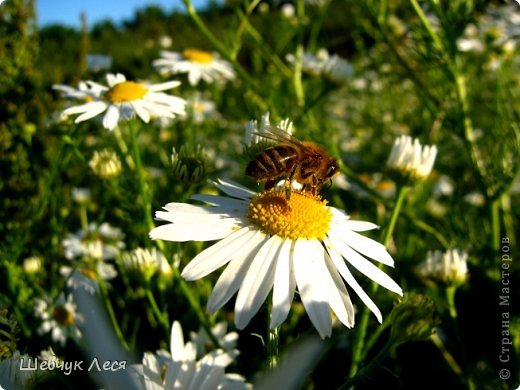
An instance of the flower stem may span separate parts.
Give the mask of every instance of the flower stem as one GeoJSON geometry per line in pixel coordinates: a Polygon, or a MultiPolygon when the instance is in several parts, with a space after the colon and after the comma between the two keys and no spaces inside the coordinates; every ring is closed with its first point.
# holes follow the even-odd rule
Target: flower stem
{"type": "Polygon", "coordinates": [[[163,326],[167,336],[169,336],[170,332],[170,325],[167,312],[162,313],[158,306],[154,296],[151,290],[147,286],[146,291],[146,295],[149,302],[151,306],[153,312],[157,319],[162,325],[163,326]]]}
{"type": "Polygon", "coordinates": [[[141,159],[138,141],[137,138],[137,134],[134,121],[130,120],[128,123],[128,127],[130,135],[131,145],[132,150],[134,157],[138,177],[139,189],[143,204],[144,219],[149,230],[155,227],[152,217],[151,204],[149,194],[149,187],[148,187],[145,179],[144,170],[141,159]]]}
{"type": "MultiPolygon", "coordinates": [[[[349,373],[349,382],[355,377],[358,372],[359,366],[363,359],[363,354],[364,344],[366,337],[370,312],[368,308],[364,306],[359,323],[356,329],[352,355],[352,362],[349,373]]],[[[393,208],[386,227],[383,232],[381,241],[386,248],[392,236],[393,231],[404,200],[409,189],[409,186],[399,186],[397,189],[395,201],[393,208]]],[[[377,291],[379,285],[373,281],[371,285],[370,295],[374,295],[377,291]]],[[[367,372],[364,367],[363,371],[367,372]]]]}
{"type": "Polygon", "coordinates": [[[456,375],[460,375],[462,374],[462,370],[454,358],[451,354],[445,347],[442,341],[439,337],[437,333],[435,333],[430,336],[430,338],[433,343],[439,350],[444,358],[446,362],[452,370],[456,375]]]}
{"type": "Polygon", "coordinates": [[[268,364],[269,370],[277,366],[279,361],[279,328],[277,327],[273,329],[268,329],[267,351],[268,359],[268,364]]]}
{"type": "Polygon", "coordinates": [[[100,292],[110,319],[115,332],[117,337],[125,349],[129,350],[129,348],[118,322],[111,302],[108,296],[107,288],[105,282],[102,278],[99,278],[98,281],[99,290],[100,292]]]}
{"type": "Polygon", "coordinates": [[[391,337],[385,345],[372,360],[354,375],[343,385],[337,389],[350,389],[355,385],[375,368],[380,365],[380,364],[388,354],[394,344],[394,341],[391,337]]]}

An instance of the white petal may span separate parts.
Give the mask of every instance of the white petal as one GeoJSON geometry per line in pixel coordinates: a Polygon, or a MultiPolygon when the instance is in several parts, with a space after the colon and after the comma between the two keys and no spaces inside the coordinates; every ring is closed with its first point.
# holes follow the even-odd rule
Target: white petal
{"type": "Polygon", "coordinates": [[[165,82],[149,86],[149,90],[154,92],[167,90],[175,88],[181,85],[181,81],[167,81],[169,82],[165,82]]]}
{"type": "Polygon", "coordinates": [[[235,309],[235,323],[238,329],[243,329],[249,322],[259,309],[267,297],[274,283],[274,273],[279,250],[283,241],[280,237],[274,235],[260,248],[250,266],[242,283],[236,300],[235,309]]]}
{"type": "Polygon", "coordinates": [[[278,259],[276,267],[273,291],[273,305],[271,317],[270,326],[272,328],[278,327],[287,317],[289,313],[295,290],[296,284],[292,262],[292,255],[294,242],[286,239],[283,243],[278,255],[278,259]]]}
{"type": "Polygon", "coordinates": [[[300,295],[308,316],[322,338],[330,336],[332,329],[328,298],[322,283],[323,279],[322,270],[317,264],[318,261],[323,261],[323,259],[319,259],[320,252],[316,252],[316,247],[308,240],[297,240],[294,247],[293,261],[294,271],[296,281],[300,295]]]}
{"type": "Polygon", "coordinates": [[[329,236],[332,246],[351,264],[362,273],[382,286],[402,296],[402,290],[395,281],[394,281],[385,273],[365,258],[345,244],[332,232],[329,232],[329,236]]]}
{"type": "Polygon", "coordinates": [[[172,325],[171,331],[171,335],[170,350],[173,361],[181,361],[185,360],[185,347],[183,333],[181,325],[178,321],[174,321],[172,325]]]}
{"type": "Polygon", "coordinates": [[[329,268],[327,263],[331,261],[324,248],[318,240],[311,240],[310,244],[314,247],[311,252],[316,254],[316,258],[315,265],[317,273],[321,278],[319,285],[326,295],[331,308],[336,314],[339,320],[347,327],[352,327],[354,322],[354,311],[352,303],[344,284],[334,267],[329,268]]]}
{"type": "Polygon", "coordinates": [[[114,105],[110,105],[108,108],[106,113],[103,119],[103,127],[108,128],[106,129],[112,130],[116,127],[120,117],[120,115],[118,107],[114,105]]]}
{"type": "Polygon", "coordinates": [[[183,270],[181,276],[185,279],[190,281],[199,279],[207,275],[230,261],[240,249],[249,249],[255,245],[261,239],[258,235],[258,231],[245,227],[235,232],[197,255],[183,270]]]}
{"type": "Polygon", "coordinates": [[[389,266],[393,266],[394,262],[391,256],[383,245],[376,241],[355,232],[347,230],[343,231],[333,230],[343,242],[363,255],[371,258],[389,266]]]}
{"type": "Polygon", "coordinates": [[[344,222],[345,226],[350,230],[359,232],[360,231],[366,231],[376,229],[380,228],[379,227],[379,226],[373,223],[365,221],[349,220],[348,220],[344,222]]]}
{"type": "Polygon", "coordinates": [[[237,220],[231,218],[208,221],[198,221],[190,223],[172,223],[163,225],[155,228],[150,231],[149,235],[151,239],[157,239],[180,242],[191,241],[211,241],[224,238],[241,228],[237,224],[237,220]]]}
{"type": "Polygon", "coordinates": [[[150,119],[150,116],[147,110],[145,109],[143,104],[139,104],[142,102],[137,101],[136,102],[132,102],[131,104],[136,113],[141,119],[143,122],[148,123],[150,119]]]}
{"type": "Polygon", "coordinates": [[[218,179],[218,183],[214,182],[212,184],[219,189],[227,194],[227,195],[241,199],[249,200],[252,196],[256,195],[256,193],[245,187],[229,179],[218,179]]]}
{"type": "Polygon", "coordinates": [[[266,235],[257,231],[257,235],[249,241],[254,245],[248,245],[243,248],[234,254],[233,258],[219,278],[208,301],[207,310],[209,313],[213,313],[225,304],[236,292],[240,287],[245,276],[257,252],[267,239],[266,235]]]}
{"type": "Polygon", "coordinates": [[[356,293],[362,301],[373,313],[376,317],[381,324],[382,322],[382,316],[380,311],[376,305],[359,284],[355,279],[345,263],[345,262],[341,256],[334,248],[327,237],[324,241],[331,259],[343,278],[347,283],[356,293]]]}
{"type": "Polygon", "coordinates": [[[203,194],[195,194],[189,199],[201,201],[211,205],[217,206],[232,207],[238,205],[245,205],[247,208],[249,203],[248,201],[239,200],[232,198],[220,196],[211,195],[203,194]]]}

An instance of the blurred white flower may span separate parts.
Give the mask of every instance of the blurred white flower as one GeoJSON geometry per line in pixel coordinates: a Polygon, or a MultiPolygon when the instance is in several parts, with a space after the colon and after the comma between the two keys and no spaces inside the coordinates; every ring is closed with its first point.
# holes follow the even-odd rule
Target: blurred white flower
{"type": "Polygon", "coordinates": [[[167,274],[171,275],[172,271],[171,268],[162,252],[158,251],[155,247],[150,249],[146,248],[139,248],[134,249],[132,252],[123,253],[121,257],[121,265],[129,273],[142,275],[145,280],[149,280],[155,273],[167,274]]]}
{"type": "Polygon", "coordinates": [[[215,117],[216,113],[216,106],[215,102],[208,99],[203,98],[200,94],[196,94],[196,95],[188,100],[188,114],[192,117],[194,122],[198,124],[203,123],[207,119],[215,117]]]}
{"type": "Polygon", "coordinates": [[[284,17],[289,19],[294,17],[296,12],[294,5],[290,3],[284,3],[281,8],[280,11],[281,15],[284,17]]]}
{"type": "Polygon", "coordinates": [[[86,204],[90,201],[91,197],[91,193],[90,189],[86,188],[72,188],[72,196],[73,200],[80,204],[86,204]]]}
{"type": "Polygon", "coordinates": [[[310,319],[322,338],[330,336],[332,329],[331,309],[344,325],[350,328],[354,326],[354,308],[343,279],[355,291],[381,323],[382,316],[378,308],[355,279],[348,266],[353,267],[380,285],[400,295],[403,291],[391,278],[366,258],[368,257],[388,266],[393,266],[393,260],[383,245],[356,232],[374,229],[378,227],[370,222],[353,221],[341,210],[328,206],[320,197],[306,192],[292,190],[288,200],[284,191],[265,191],[258,194],[230,180],[219,180],[214,186],[226,193],[227,197],[196,194],[192,199],[208,203],[211,207],[197,206],[180,203],[170,203],[163,208],[167,211],[156,211],[156,219],[169,222],[150,231],[150,238],[181,242],[188,241],[220,241],[197,255],[184,269],[181,276],[188,281],[199,279],[228,264],[218,280],[208,302],[207,309],[211,314],[222,307],[238,291],[235,306],[235,325],[242,330],[257,312],[271,291],[273,300],[270,328],[276,328],[287,318],[296,288],[310,319]]]}
{"type": "MultiPolygon", "coordinates": [[[[219,346],[225,351],[229,352],[235,349],[239,336],[237,332],[233,332],[227,333],[227,322],[221,321],[211,328],[211,332],[213,336],[217,341],[219,346]]],[[[197,356],[204,356],[205,354],[217,349],[212,339],[203,327],[201,327],[198,332],[190,332],[190,338],[197,351],[197,356]]]]}
{"type": "Polygon", "coordinates": [[[464,283],[467,279],[468,272],[467,267],[468,252],[458,249],[451,249],[446,252],[438,251],[428,251],[426,260],[417,267],[417,271],[419,275],[425,278],[450,283],[459,284],[464,283]]]}
{"type": "Polygon", "coordinates": [[[119,73],[115,74],[107,73],[106,78],[108,87],[92,81],[86,81],[90,92],[86,103],[68,108],[63,111],[66,116],[80,114],[75,120],[76,123],[88,120],[104,113],[103,126],[112,131],[121,119],[127,120],[136,115],[144,122],[148,123],[152,117],[156,118],[160,117],[173,118],[179,115],[185,115],[185,100],[176,96],[169,95],[161,91],[169,90],[180,85],[179,81],[171,81],[159,84],[149,84],[127,81],[125,76],[119,73]]]}
{"type": "MultiPolygon", "coordinates": [[[[307,52],[303,54],[302,61],[302,68],[305,73],[314,76],[322,76],[336,83],[343,83],[351,79],[354,74],[354,68],[349,62],[336,54],[330,55],[327,49],[322,48],[317,51],[315,55],[307,52]]],[[[285,58],[291,63],[295,63],[296,58],[293,54],[289,54],[285,58]]]]}
{"type": "Polygon", "coordinates": [[[395,140],[387,162],[388,167],[392,170],[406,177],[413,179],[424,179],[428,177],[433,167],[437,153],[437,146],[422,146],[418,139],[413,139],[409,136],[402,135],[395,140]]]}
{"type": "Polygon", "coordinates": [[[70,260],[79,257],[84,257],[94,259],[112,259],[119,254],[120,250],[125,246],[123,241],[124,235],[120,229],[113,227],[105,222],[100,225],[94,223],[90,223],[87,230],[80,230],[73,234],[68,234],[62,243],[64,250],[65,257],[70,260]]]}
{"type": "Polygon", "coordinates": [[[160,350],[155,354],[149,352],[145,352],[142,360],[142,364],[134,366],[145,389],[155,390],[164,389],[205,389],[209,390],[232,389],[238,390],[251,388],[239,374],[226,374],[225,369],[238,354],[237,350],[226,352],[220,349],[210,352],[197,361],[196,350],[192,342],[184,343],[184,337],[180,323],[176,321],[172,324],[170,351],[160,350]]]}
{"type": "MultiPolygon", "coordinates": [[[[251,120],[247,123],[245,128],[244,143],[245,145],[250,146],[257,144],[262,141],[265,141],[265,138],[259,136],[258,133],[262,133],[270,123],[270,113],[268,112],[261,116],[260,125],[259,127],[257,120],[251,120]]],[[[287,134],[292,135],[293,127],[293,122],[288,118],[278,122],[277,126],[286,132],[287,134]]]]}
{"type": "Polygon", "coordinates": [[[42,335],[50,332],[53,341],[59,343],[64,346],[68,338],[71,337],[77,342],[81,337],[81,333],[78,327],[84,320],[82,315],[77,312],[77,307],[73,300],[73,296],[69,294],[66,299],[62,292],[57,300],[53,303],[47,300],[39,299],[35,299],[35,315],[43,321],[37,330],[38,334],[42,335]]]}
{"type": "Polygon", "coordinates": [[[191,85],[198,85],[201,79],[208,83],[219,82],[227,80],[231,80],[236,77],[231,64],[227,61],[220,59],[217,53],[190,48],[186,48],[182,52],[160,51],[161,58],[153,61],[153,64],[162,75],[171,74],[188,73],[188,80],[191,85]]]}

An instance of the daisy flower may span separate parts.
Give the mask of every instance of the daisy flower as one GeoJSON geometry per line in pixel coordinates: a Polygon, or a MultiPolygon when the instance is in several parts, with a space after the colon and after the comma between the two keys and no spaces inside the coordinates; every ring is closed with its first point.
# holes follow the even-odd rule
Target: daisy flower
{"type": "Polygon", "coordinates": [[[425,146],[421,145],[418,139],[414,139],[410,136],[402,135],[395,140],[387,162],[389,168],[406,179],[408,178],[418,180],[427,178],[431,173],[437,154],[437,148],[435,145],[431,146],[427,145],[425,146]]]}
{"type": "MultiPolygon", "coordinates": [[[[87,94],[88,98],[86,103],[70,107],[63,111],[64,116],[79,114],[75,121],[77,123],[90,119],[104,113],[103,126],[108,129],[113,130],[121,119],[127,120],[136,115],[147,124],[151,117],[160,117],[173,118],[178,115],[184,115],[186,102],[184,99],[161,92],[179,86],[181,82],[171,81],[159,84],[147,84],[131,81],[127,81],[124,75],[108,73],[106,77],[108,87],[92,81],[85,82],[88,87],[88,93],[79,91],[77,97],[87,94]]],[[[75,97],[73,92],[65,90],[71,97],[75,97]]]]}
{"type": "Polygon", "coordinates": [[[144,354],[141,365],[134,366],[143,384],[145,389],[206,389],[210,390],[225,389],[246,389],[251,388],[239,374],[225,374],[225,368],[231,363],[238,354],[237,350],[226,352],[220,349],[210,352],[197,361],[196,348],[192,342],[184,343],[183,331],[179,322],[175,321],[172,326],[170,352],[161,349],[155,354],[148,352],[144,354]]]}
{"type": "Polygon", "coordinates": [[[284,190],[271,190],[257,193],[229,180],[220,180],[214,185],[228,196],[195,194],[192,199],[207,203],[210,207],[199,206],[181,203],[169,203],[164,207],[165,211],[156,212],[156,219],[169,222],[150,231],[150,238],[174,241],[220,241],[196,256],[182,271],[182,278],[191,281],[199,279],[228,264],[216,283],[206,308],[211,314],[218,310],[238,291],[235,306],[235,323],[238,329],[243,329],[257,312],[272,290],[272,312],[270,324],[271,328],[277,327],[287,318],[296,287],[310,319],[322,338],[331,335],[332,326],[331,309],[345,326],[351,328],[354,324],[354,308],[344,280],[382,323],[382,316],[378,308],[356,280],[351,272],[353,268],[389,290],[401,295],[403,290],[393,280],[366,257],[389,266],[393,266],[393,260],[383,245],[358,233],[376,228],[374,223],[350,220],[343,211],[329,206],[318,196],[308,192],[292,190],[288,200],[284,190]]]}
{"type": "Polygon", "coordinates": [[[220,59],[217,53],[190,48],[186,48],[181,52],[161,51],[161,58],[152,62],[161,74],[170,74],[187,73],[189,83],[193,86],[198,85],[201,79],[209,83],[227,80],[231,80],[235,78],[235,74],[231,65],[228,61],[220,59]]]}
{"type": "Polygon", "coordinates": [[[464,283],[467,279],[468,275],[467,263],[468,253],[465,251],[457,249],[451,249],[444,253],[438,250],[434,251],[428,251],[426,260],[418,266],[417,271],[419,275],[427,279],[431,279],[447,283],[460,284],[464,283]]]}
{"type": "Polygon", "coordinates": [[[52,341],[58,342],[63,346],[65,345],[67,338],[71,337],[77,341],[81,338],[81,333],[77,325],[83,322],[83,318],[81,314],[77,313],[77,306],[73,301],[73,297],[70,293],[66,299],[63,292],[53,304],[46,300],[38,299],[35,300],[35,314],[43,321],[37,331],[39,335],[51,332],[52,341]]]}

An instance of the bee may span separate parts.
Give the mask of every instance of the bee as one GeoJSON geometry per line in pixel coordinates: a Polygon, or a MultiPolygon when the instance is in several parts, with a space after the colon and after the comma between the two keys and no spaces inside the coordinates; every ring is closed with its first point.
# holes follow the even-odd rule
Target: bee
{"type": "Polygon", "coordinates": [[[246,174],[258,181],[265,181],[265,191],[273,188],[278,178],[285,178],[286,198],[289,200],[291,184],[294,179],[302,185],[304,189],[308,190],[315,194],[320,190],[324,183],[332,178],[339,170],[337,159],[329,156],[328,152],[321,146],[315,143],[307,141],[301,141],[277,127],[267,125],[262,131],[255,134],[278,143],[264,150],[256,155],[253,160],[249,162],[246,168],[246,174]]]}

